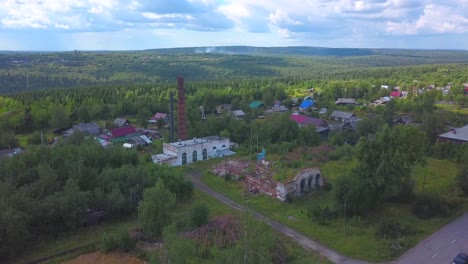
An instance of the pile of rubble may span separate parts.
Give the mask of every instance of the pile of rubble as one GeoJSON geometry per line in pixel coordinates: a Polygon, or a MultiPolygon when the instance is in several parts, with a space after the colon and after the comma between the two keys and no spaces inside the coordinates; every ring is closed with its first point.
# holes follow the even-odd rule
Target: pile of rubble
{"type": "Polygon", "coordinates": [[[226,161],[214,166],[212,171],[215,175],[222,176],[230,175],[235,178],[243,178],[245,190],[252,194],[261,193],[267,194],[272,196],[276,196],[276,189],[277,183],[273,179],[274,170],[273,169],[273,164],[265,160],[255,161],[237,159],[226,161]]]}

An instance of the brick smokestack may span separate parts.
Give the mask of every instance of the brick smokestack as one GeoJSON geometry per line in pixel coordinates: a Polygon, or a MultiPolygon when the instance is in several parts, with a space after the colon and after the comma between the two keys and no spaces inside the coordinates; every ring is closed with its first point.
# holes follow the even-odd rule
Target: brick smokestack
{"type": "Polygon", "coordinates": [[[187,139],[186,120],[186,114],[185,95],[184,84],[184,80],[183,76],[179,76],[177,77],[178,89],[178,138],[182,140],[186,140],[187,139]]]}

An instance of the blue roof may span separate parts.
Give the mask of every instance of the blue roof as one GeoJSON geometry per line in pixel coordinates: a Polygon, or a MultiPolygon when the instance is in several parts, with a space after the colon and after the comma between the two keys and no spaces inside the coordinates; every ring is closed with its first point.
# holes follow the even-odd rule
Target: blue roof
{"type": "Polygon", "coordinates": [[[313,101],[305,100],[307,101],[303,101],[299,107],[304,109],[312,107],[314,105],[314,101],[312,100],[313,101]]]}

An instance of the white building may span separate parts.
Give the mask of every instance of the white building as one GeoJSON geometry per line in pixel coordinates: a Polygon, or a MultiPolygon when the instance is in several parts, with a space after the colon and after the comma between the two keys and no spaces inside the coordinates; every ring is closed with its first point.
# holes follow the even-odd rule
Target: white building
{"type": "Polygon", "coordinates": [[[230,139],[216,136],[211,136],[209,137],[199,138],[171,143],[163,143],[163,154],[152,155],[153,162],[159,164],[169,164],[172,166],[178,166],[195,162],[199,160],[206,160],[210,158],[228,156],[236,154],[229,149],[230,143],[230,139]]]}

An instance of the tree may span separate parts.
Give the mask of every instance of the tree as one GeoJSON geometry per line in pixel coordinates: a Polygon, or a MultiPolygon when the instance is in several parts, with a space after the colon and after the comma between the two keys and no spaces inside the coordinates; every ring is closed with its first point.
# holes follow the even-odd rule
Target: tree
{"type": "Polygon", "coordinates": [[[176,199],[175,195],[166,188],[162,179],[158,179],[154,187],[146,189],[143,194],[143,201],[140,202],[138,209],[138,215],[139,221],[144,233],[153,236],[161,234],[164,228],[172,222],[172,214],[176,199]]]}
{"type": "Polygon", "coordinates": [[[194,226],[199,227],[207,223],[209,219],[209,213],[210,215],[209,209],[206,205],[202,204],[196,204],[192,209],[191,214],[192,222],[194,226]]]}
{"type": "Polygon", "coordinates": [[[194,241],[190,239],[179,237],[177,234],[177,230],[176,225],[177,224],[173,223],[164,228],[163,233],[165,253],[165,257],[167,258],[167,263],[179,264],[192,263],[190,260],[193,259],[196,249],[194,241]]]}
{"type": "Polygon", "coordinates": [[[65,109],[62,105],[57,105],[53,104],[50,110],[51,115],[50,124],[52,128],[56,129],[69,127],[70,125],[70,120],[68,115],[65,109]]]}
{"type": "Polygon", "coordinates": [[[364,214],[368,211],[373,209],[383,202],[391,198],[401,198],[412,192],[413,186],[413,181],[410,176],[411,172],[411,166],[418,164],[425,165],[425,136],[418,128],[410,126],[399,126],[391,127],[385,126],[373,137],[362,137],[356,146],[356,156],[359,162],[358,166],[354,168],[348,180],[339,180],[336,185],[337,190],[336,195],[338,205],[342,206],[350,201],[350,212],[358,214],[364,214]]]}

